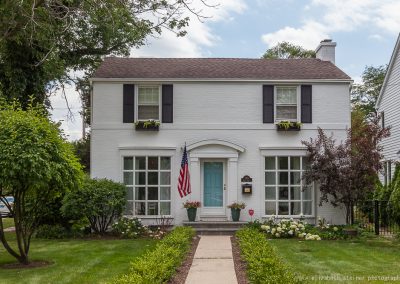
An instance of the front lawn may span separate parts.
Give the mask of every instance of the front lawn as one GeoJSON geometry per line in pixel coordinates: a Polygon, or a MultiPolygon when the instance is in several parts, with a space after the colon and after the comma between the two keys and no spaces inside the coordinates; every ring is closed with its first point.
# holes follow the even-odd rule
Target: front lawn
{"type": "Polygon", "coordinates": [[[2,219],[4,228],[14,227],[14,220],[11,218],[4,218],[2,219]]]}
{"type": "MultiPolygon", "coordinates": [[[[50,266],[30,269],[5,269],[0,267],[0,275],[1,283],[65,283],[105,283],[118,276],[128,272],[132,260],[155,246],[156,241],[147,239],[145,240],[45,240],[33,239],[31,247],[30,256],[31,260],[45,260],[53,262],[50,266]]],[[[0,265],[16,261],[8,254],[0,243],[0,265]]],[[[14,239],[15,233],[6,233],[7,238],[14,239]]]]}
{"type": "Polygon", "coordinates": [[[303,241],[291,239],[278,239],[270,240],[270,242],[276,249],[278,255],[296,271],[302,276],[306,277],[307,282],[315,279],[324,282],[323,276],[337,277],[330,279],[335,281],[347,279],[346,284],[351,282],[358,283],[368,282],[368,276],[395,276],[399,277],[400,265],[400,242],[376,238],[378,239],[360,240],[334,241],[303,241]]]}

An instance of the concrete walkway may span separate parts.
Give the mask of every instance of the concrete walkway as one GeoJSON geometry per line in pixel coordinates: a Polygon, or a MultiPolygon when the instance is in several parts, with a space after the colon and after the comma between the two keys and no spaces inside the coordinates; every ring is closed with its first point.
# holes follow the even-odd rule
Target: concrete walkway
{"type": "Polygon", "coordinates": [[[185,283],[188,284],[219,284],[223,283],[230,284],[237,284],[237,280],[234,268],[234,266],[230,236],[201,236],[200,241],[196,250],[191,268],[190,269],[185,283]]]}

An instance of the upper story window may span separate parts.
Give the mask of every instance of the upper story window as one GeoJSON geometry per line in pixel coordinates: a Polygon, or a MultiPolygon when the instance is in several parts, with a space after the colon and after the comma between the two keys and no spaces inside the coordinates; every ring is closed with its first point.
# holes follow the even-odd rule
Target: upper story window
{"type": "Polygon", "coordinates": [[[276,86],[276,97],[275,104],[276,112],[275,121],[282,121],[286,120],[291,121],[298,121],[298,100],[299,102],[298,95],[298,86],[276,86]]]}
{"type": "Polygon", "coordinates": [[[137,116],[137,120],[160,120],[160,86],[138,86],[138,93],[137,116]]]}

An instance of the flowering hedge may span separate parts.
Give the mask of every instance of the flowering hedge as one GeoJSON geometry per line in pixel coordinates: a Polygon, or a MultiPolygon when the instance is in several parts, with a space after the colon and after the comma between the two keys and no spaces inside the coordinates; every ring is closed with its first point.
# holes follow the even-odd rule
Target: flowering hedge
{"type": "Polygon", "coordinates": [[[296,278],[296,276],[289,267],[284,264],[276,254],[272,246],[268,242],[264,234],[255,228],[244,228],[239,230],[236,234],[241,252],[242,258],[247,262],[247,273],[250,283],[260,284],[263,283],[283,283],[285,284],[298,283],[302,282],[296,278]]]}
{"type": "Polygon", "coordinates": [[[135,259],[131,264],[130,272],[115,280],[111,283],[119,284],[138,283],[165,283],[171,278],[176,271],[176,269],[182,262],[190,248],[191,241],[194,235],[194,230],[189,227],[177,227],[156,245],[155,249],[146,253],[140,257],[135,259]]]}
{"type": "Polygon", "coordinates": [[[167,232],[159,227],[155,226],[150,227],[141,223],[141,219],[134,217],[133,218],[121,217],[112,225],[112,229],[113,233],[123,238],[128,238],[132,239],[142,237],[149,237],[155,239],[162,239],[167,232]]]}
{"type": "Polygon", "coordinates": [[[295,237],[302,238],[306,240],[321,240],[320,236],[316,234],[312,234],[307,230],[309,227],[307,223],[303,221],[299,220],[297,221],[292,219],[288,220],[287,219],[277,220],[270,218],[260,227],[262,231],[266,233],[268,237],[273,238],[291,238],[295,237]]]}

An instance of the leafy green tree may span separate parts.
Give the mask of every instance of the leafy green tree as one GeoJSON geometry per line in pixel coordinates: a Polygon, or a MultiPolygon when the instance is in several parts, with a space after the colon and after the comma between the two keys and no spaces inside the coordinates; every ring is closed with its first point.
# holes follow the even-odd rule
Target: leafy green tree
{"type": "Polygon", "coordinates": [[[89,173],[90,171],[90,133],[88,133],[84,138],[71,142],[75,150],[75,154],[79,157],[80,161],[84,168],[85,172],[89,173]]]}
{"type": "Polygon", "coordinates": [[[371,117],[371,115],[376,115],[376,111],[375,106],[381,89],[383,84],[387,69],[386,65],[376,67],[370,66],[366,66],[362,74],[362,83],[353,85],[351,93],[351,101],[353,109],[357,109],[361,110],[366,118],[371,117]]]}
{"type": "Polygon", "coordinates": [[[29,260],[28,256],[31,238],[46,213],[47,205],[55,200],[62,193],[78,186],[82,175],[81,166],[73,153],[71,145],[64,140],[58,124],[51,122],[42,109],[28,105],[24,111],[17,102],[10,106],[0,101],[0,200],[5,202],[5,196],[14,196],[14,205],[6,204],[13,216],[16,230],[17,249],[13,248],[6,239],[2,220],[0,217],[0,239],[5,249],[21,263],[28,264],[29,260]]]}
{"type": "Polygon", "coordinates": [[[57,0],[32,0],[22,1],[6,0],[0,2],[0,90],[7,99],[17,98],[25,109],[31,95],[35,96],[36,102],[49,104],[48,94],[62,87],[67,82],[76,81],[71,76],[72,71],[83,71],[83,80],[77,80],[77,86],[82,92],[84,103],[88,102],[88,92],[90,88],[87,80],[99,64],[104,56],[116,55],[121,56],[127,56],[132,48],[137,48],[145,44],[148,36],[157,35],[161,33],[163,29],[171,30],[179,36],[185,35],[189,19],[184,12],[191,13],[201,16],[190,0],[177,0],[173,1],[157,0],[88,0],[84,1],[74,0],[61,1],[57,0]]]}
{"type": "Polygon", "coordinates": [[[99,234],[105,234],[114,220],[121,216],[126,204],[125,193],[126,195],[126,189],[125,185],[106,179],[94,179],[86,178],[82,186],[77,190],[69,192],[64,199],[62,209],[63,215],[74,220],[79,220],[83,218],[88,218],[92,231],[93,231],[99,234]]]}
{"type": "Polygon", "coordinates": [[[391,193],[390,195],[388,207],[391,216],[400,226],[400,164],[398,163],[397,162],[395,169],[394,175],[390,185],[391,193]]]}
{"type": "Polygon", "coordinates": [[[309,58],[315,58],[316,54],[313,50],[307,50],[300,46],[292,44],[288,42],[280,42],[275,46],[267,50],[262,57],[262,58],[267,59],[288,59],[309,58]]]}

